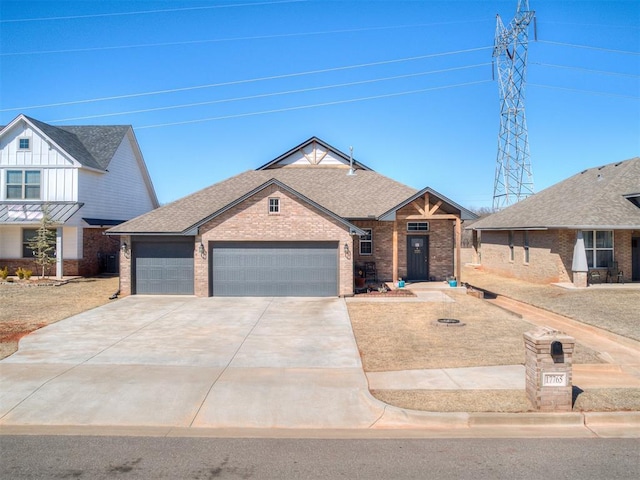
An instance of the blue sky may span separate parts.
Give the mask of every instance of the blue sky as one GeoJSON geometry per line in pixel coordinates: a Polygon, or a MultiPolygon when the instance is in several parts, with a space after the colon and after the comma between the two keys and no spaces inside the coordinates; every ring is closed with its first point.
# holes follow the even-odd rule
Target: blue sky
{"type": "MultiPolygon", "coordinates": [[[[0,1],[0,125],[23,113],[54,125],[133,124],[161,203],[166,203],[244,171],[258,167],[314,135],[346,153],[353,145],[355,158],[380,173],[418,189],[429,186],[468,208],[491,207],[499,125],[499,92],[490,65],[497,13],[507,25],[516,10],[517,1],[286,1],[282,0],[198,1],[0,1]]],[[[581,170],[640,155],[640,3],[636,1],[590,1],[530,0],[530,8],[536,11],[538,42],[530,42],[526,98],[526,110],[535,191],[539,191],[581,170]]]]}

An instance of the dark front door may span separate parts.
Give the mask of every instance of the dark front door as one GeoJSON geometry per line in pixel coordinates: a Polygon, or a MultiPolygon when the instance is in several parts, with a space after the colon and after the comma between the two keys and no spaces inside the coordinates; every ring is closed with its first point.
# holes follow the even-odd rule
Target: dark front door
{"type": "Polygon", "coordinates": [[[640,281],[640,237],[633,237],[632,240],[632,281],[640,281]]]}
{"type": "Polygon", "coordinates": [[[429,236],[409,236],[407,239],[407,281],[429,280],[429,267],[428,263],[429,253],[429,236]]]}

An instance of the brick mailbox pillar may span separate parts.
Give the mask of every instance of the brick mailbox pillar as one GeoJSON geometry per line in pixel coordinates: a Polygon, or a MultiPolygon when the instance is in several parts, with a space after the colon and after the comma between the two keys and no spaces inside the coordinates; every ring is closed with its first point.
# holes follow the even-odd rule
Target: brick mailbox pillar
{"type": "Polygon", "coordinates": [[[572,357],[576,339],[549,327],[540,327],[532,331],[524,333],[525,350],[526,390],[527,396],[537,410],[549,412],[564,412],[572,410],[572,357]]]}

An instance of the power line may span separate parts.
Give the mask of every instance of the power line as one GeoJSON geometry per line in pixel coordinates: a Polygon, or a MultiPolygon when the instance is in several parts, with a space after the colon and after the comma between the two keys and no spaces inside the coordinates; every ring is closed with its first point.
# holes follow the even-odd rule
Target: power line
{"type": "Polygon", "coordinates": [[[358,81],[292,90],[239,97],[175,105],[119,112],[103,114],[98,114],[78,117],[50,120],[51,123],[82,120],[127,115],[169,110],[183,108],[188,108],[207,105],[263,98],[293,94],[359,85],[368,84],[385,81],[416,77],[434,74],[445,73],[491,65],[491,63],[481,63],[481,64],[422,72],[358,81]]]}
{"type": "Polygon", "coordinates": [[[208,10],[212,9],[233,8],[249,6],[257,6],[294,3],[303,3],[307,0],[284,0],[277,1],[254,3],[250,3],[208,6],[192,7],[138,11],[130,12],[120,12],[97,14],[77,15],[69,16],[47,17],[40,17],[21,19],[8,19],[0,20],[0,23],[13,23],[26,22],[49,21],[70,20],[92,18],[138,15],[161,13],[171,13],[183,11],[208,10]]]}
{"type": "Polygon", "coordinates": [[[193,45],[239,41],[262,40],[307,36],[362,32],[371,31],[414,28],[418,28],[442,25],[477,22],[485,20],[476,19],[474,20],[451,22],[444,22],[424,24],[416,24],[370,27],[320,31],[251,36],[216,39],[183,41],[177,42],[168,42],[141,44],[78,48],[70,49],[48,50],[21,52],[8,52],[0,53],[0,57],[55,54],[66,53],[79,53],[97,51],[103,51],[136,48],[145,48],[175,46],[193,45]]]}
{"type": "Polygon", "coordinates": [[[554,68],[567,69],[581,71],[589,73],[594,73],[606,75],[619,76],[629,77],[636,78],[640,78],[640,75],[615,72],[606,71],[602,70],[589,69],[580,67],[566,66],[564,65],[550,64],[538,62],[530,62],[533,64],[545,67],[550,67],[554,68]]]}
{"type": "Polygon", "coordinates": [[[262,81],[296,77],[315,74],[347,70],[366,67],[384,65],[424,59],[479,51],[490,49],[494,47],[480,47],[469,49],[410,57],[383,61],[352,65],[294,73],[278,75],[210,84],[153,91],[96,98],[30,106],[26,106],[0,109],[0,112],[15,111],[21,111],[39,108],[47,108],[72,105],[92,103],[97,102],[141,97],[211,88],[251,83],[262,81]]]}
{"type": "Polygon", "coordinates": [[[492,80],[480,80],[482,81],[469,82],[460,84],[429,88],[379,95],[342,100],[315,104],[306,105],[254,112],[250,112],[241,114],[236,114],[192,120],[159,124],[140,126],[135,126],[136,130],[183,125],[213,121],[276,113],[329,106],[386,98],[422,93],[430,91],[440,90],[480,84],[492,82],[492,80]]]}
{"type": "Polygon", "coordinates": [[[558,45],[571,47],[578,48],[589,49],[608,52],[613,53],[625,54],[634,55],[640,55],[640,52],[627,51],[621,50],[611,49],[599,47],[582,45],[551,41],[543,40],[537,40],[537,43],[542,43],[554,45],[558,45]]]}
{"type": "Polygon", "coordinates": [[[585,94],[591,94],[601,96],[605,96],[619,98],[623,98],[635,100],[640,100],[640,97],[631,95],[624,95],[605,92],[598,92],[594,91],[577,89],[573,88],[548,85],[529,83],[528,86],[540,87],[542,88],[553,89],[585,94]]]}

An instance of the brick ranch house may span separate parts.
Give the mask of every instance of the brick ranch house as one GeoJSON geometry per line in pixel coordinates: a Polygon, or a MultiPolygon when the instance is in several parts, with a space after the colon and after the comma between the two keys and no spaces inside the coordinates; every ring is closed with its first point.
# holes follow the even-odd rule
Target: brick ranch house
{"type": "Polygon", "coordinates": [[[478,221],[469,227],[474,231],[474,261],[481,264],[482,269],[508,277],[539,283],[571,282],[580,287],[586,287],[588,282],[621,282],[640,281],[640,158],[636,158],[585,170],[518,203],[478,221]]]}
{"type": "Polygon", "coordinates": [[[34,236],[46,209],[56,229],[56,263],[49,273],[59,277],[73,275],[89,276],[104,272],[117,273],[119,245],[118,239],[104,236],[105,229],[159,207],[156,195],[132,127],[127,125],[97,126],[53,126],[24,115],[20,115],[7,125],[0,128],[0,268],[7,266],[11,275],[20,267],[37,271],[29,241],[34,236]]]}
{"type": "Polygon", "coordinates": [[[405,280],[443,280],[460,270],[454,254],[460,251],[461,222],[476,216],[430,188],[416,190],[377,173],[317,138],[313,137],[257,169],[242,173],[110,229],[107,233],[121,237],[121,294],[194,294],[201,297],[212,296],[341,296],[354,294],[354,269],[370,262],[375,264],[376,282],[405,280]]]}

